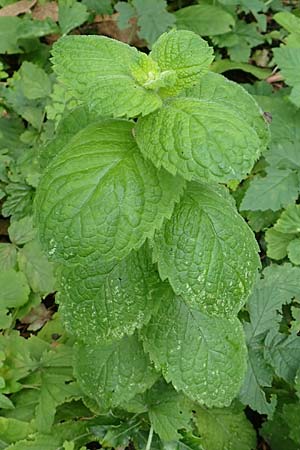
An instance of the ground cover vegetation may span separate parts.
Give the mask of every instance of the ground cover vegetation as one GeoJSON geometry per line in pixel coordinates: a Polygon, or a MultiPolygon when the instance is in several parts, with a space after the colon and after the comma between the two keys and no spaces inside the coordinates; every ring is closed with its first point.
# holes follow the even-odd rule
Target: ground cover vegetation
{"type": "Polygon", "coordinates": [[[142,0],[121,1],[101,0],[22,1],[0,0],[0,330],[0,448],[11,450],[95,450],[99,448],[223,450],[300,450],[300,208],[299,204],[300,174],[300,10],[298,2],[252,0],[186,1],[142,0]]]}

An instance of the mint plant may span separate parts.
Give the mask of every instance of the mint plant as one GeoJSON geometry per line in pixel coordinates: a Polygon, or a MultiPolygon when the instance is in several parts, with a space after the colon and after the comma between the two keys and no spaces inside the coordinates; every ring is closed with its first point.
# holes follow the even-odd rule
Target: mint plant
{"type": "Polygon", "coordinates": [[[93,399],[100,411],[116,408],[143,415],[147,413],[151,426],[148,445],[154,431],[165,441],[178,438],[177,430],[187,428],[194,402],[211,407],[229,406],[238,393],[245,374],[247,353],[244,334],[238,315],[252,289],[260,263],[257,244],[252,232],[238,212],[226,186],[234,186],[248,175],[260,154],[267,146],[269,135],[268,126],[255,100],[240,86],[208,70],[214,56],[208,44],[193,32],[173,30],[160,36],[148,56],[127,45],[105,37],[91,36],[68,36],[59,40],[53,48],[53,65],[59,81],[78,104],[78,108],[61,120],[55,137],[41,156],[45,169],[38,187],[35,202],[35,216],[40,239],[50,259],[57,263],[60,309],[67,329],[75,338],[75,373],[84,393],[93,399]],[[165,398],[164,407],[154,409],[159,398],[165,398]]]}

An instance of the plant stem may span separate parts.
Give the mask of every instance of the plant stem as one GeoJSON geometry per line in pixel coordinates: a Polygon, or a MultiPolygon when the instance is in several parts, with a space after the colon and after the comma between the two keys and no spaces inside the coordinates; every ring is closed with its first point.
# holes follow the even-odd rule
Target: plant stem
{"type": "Polygon", "coordinates": [[[149,433],[147,442],[145,450],[149,450],[151,449],[151,445],[153,436],[153,426],[151,425],[149,433]]]}

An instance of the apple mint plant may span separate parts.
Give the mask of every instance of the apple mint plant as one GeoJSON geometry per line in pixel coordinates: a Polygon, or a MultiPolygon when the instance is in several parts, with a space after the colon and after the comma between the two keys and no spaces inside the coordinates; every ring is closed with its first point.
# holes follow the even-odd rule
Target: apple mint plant
{"type": "Polygon", "coordinates": [[[246,368],[246,348],[243,330],[237,316],[252,289],[260,263],[257,244],[252,232],[237,211],[226,185],[239,182],[246,177],[268,142],[269,132],[262,113],[254,100],[242,87],[208,70],[213,58],[212,48],[193,32],[173,30],[160,36],[148,56],[123,43],[100,36],[67,36],[59,40],[53,47],[53,65],[58,79],[78,103],[78,108],[61,120],[56,136],[46,149],[43,159],[46,167],[37,190],[35,213],[40,239],[51,260],[58,263],[60,309],[67,329],[76,339],[75,373],[85,394],[96,401],[100,409],[121,408],[134,413],[147,413],[153,430],[164,440],[174,439],[189,417],[189,407],[193,402],[210,407],[227,407],[238,393],[246,368]],[[163,427],[153,411],[154,398],[164,398],[171,414],[176,416],[174,402],[179,405],[176,418],[163,427]]]}

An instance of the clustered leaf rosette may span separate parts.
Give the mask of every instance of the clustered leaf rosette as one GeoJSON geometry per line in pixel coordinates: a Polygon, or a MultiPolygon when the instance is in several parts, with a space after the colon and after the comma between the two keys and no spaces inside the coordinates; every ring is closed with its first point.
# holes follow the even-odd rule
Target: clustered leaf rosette
{"type": "Polygon", "coordinates": [[[40,239],[50,258],[60,264],[60,309],[67,328],[78,341],[75,371],[85,393],[93,398],[104,408],[118,407],[151,387],[162,375],[180,394],[209,407],[229,405],[238,392],[246,370],[246,348],[243,329],[237,317],[251,290],[260,266],[257,244],[252,232],[237,211],[225,184],[240,181],[247,176],[268,141],[268,127],[256,102],[242,87],[208,70],[213,58],[212,48],[193,32],[173,30],[160,36],[148,56],[123,43],[101,36],[68,36],[59,40],[53,48],[53,63],[58,79],[82,105],[61,121],[55,139],[45,150],[47,165],[37,191],[35,207],[40,239]]]}

